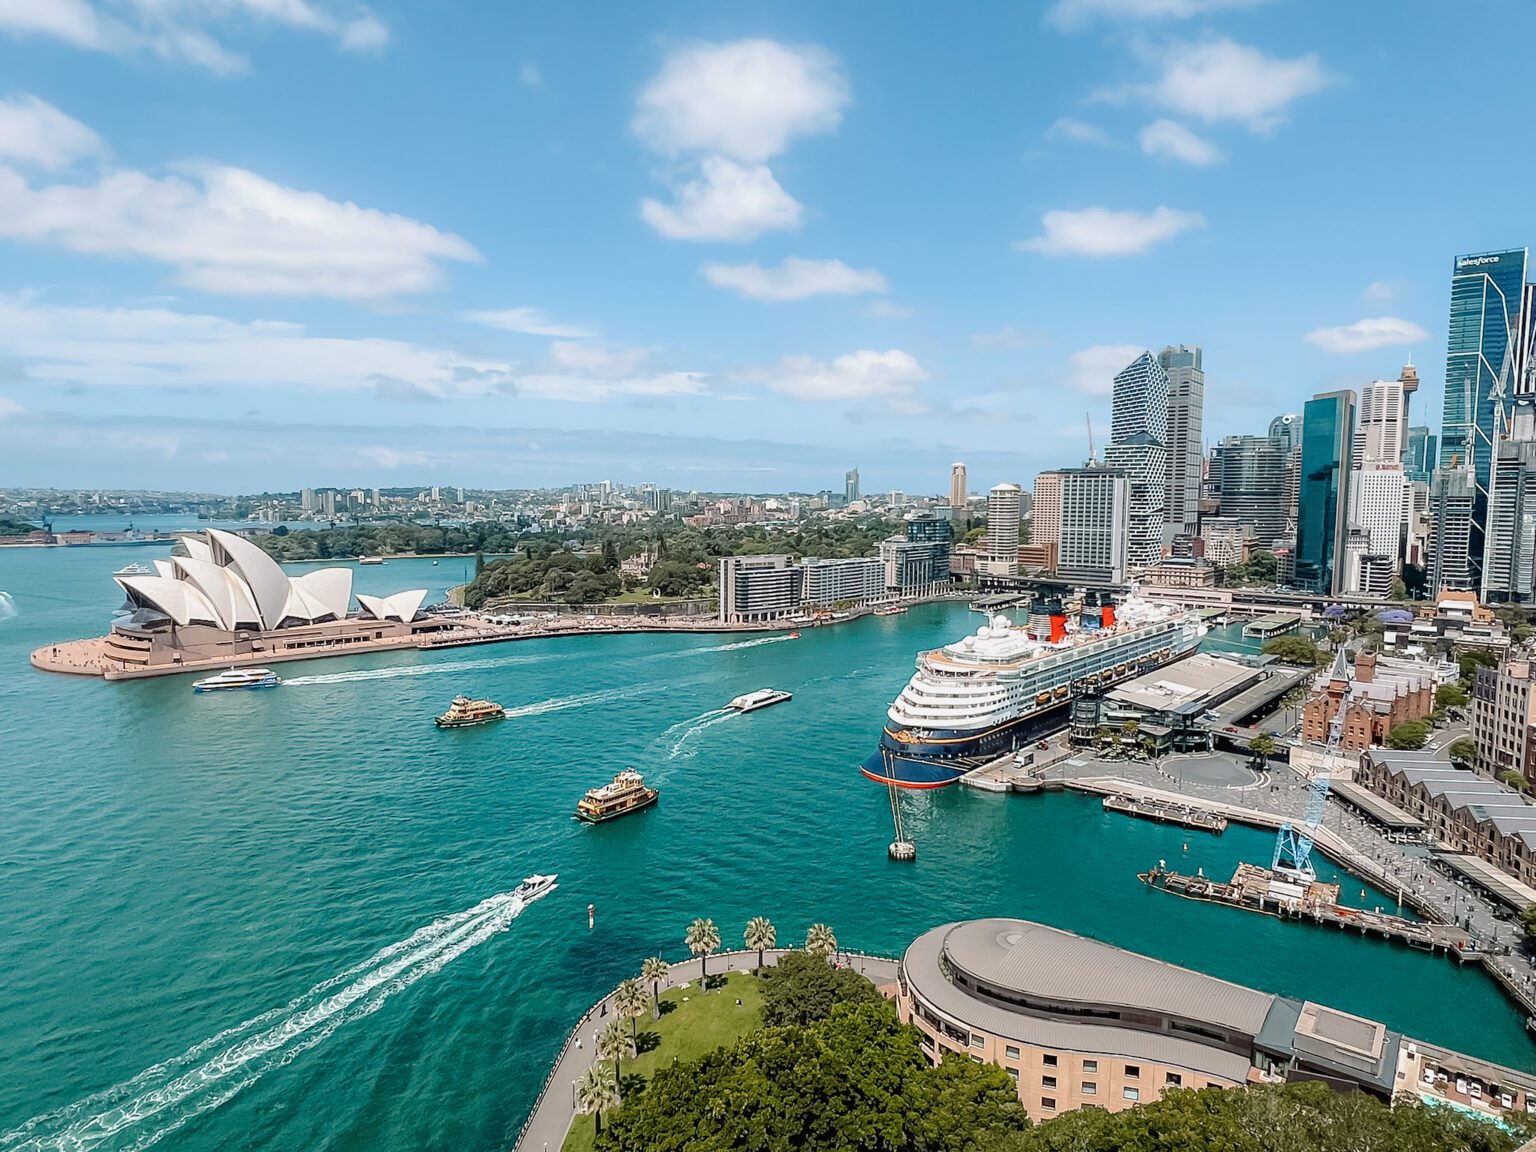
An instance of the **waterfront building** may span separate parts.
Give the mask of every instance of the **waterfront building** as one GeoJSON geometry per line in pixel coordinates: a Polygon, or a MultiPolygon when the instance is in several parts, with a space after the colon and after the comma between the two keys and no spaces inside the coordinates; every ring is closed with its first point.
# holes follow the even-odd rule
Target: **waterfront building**
{"type": "Polygon", "coordinates": [[[1212,747],[1211,725],[1205,720],[1205,714],[1266,681],[1272,673],[1261,664],[1199,652],[1179,662],[1174,668],[1162,668],[1131,679],[1102,694],[1078,698],[1072,703],[1070,737],[1073,743],[1086,746],[1096,743],[1107,727],[1112,738],[1122,743],[1139,744],[1146,741],[1157,756],[1174,752],[1207,751],[1212,747]],[[1133,720],[1137,726],[1134,738],[1125,734],[1125,725],[1133,720]]]}
{"type": "Polygon", "coordinates": [[[1380,656],[1364,650],[1357,653],[1353,667],[1346,661],[1342,646],[1336,653],[1331,669],[1314,677],[1311,694],[1304,707],[1302,733],[1304,741],[1327,744],[1334,715],[1343,707],[1345,713],[1340,749],[1355,753],[1370,747],[1383,745],[1393,730],[1405,722],[1428,718],[1435,708],[1434,691],[1454,667],[1380,656]]]}
{"type": "Polygon", "coordinates": [[[987,522],[985,575],[1014,577],[1018,570],[1018,553],[1021,530],[1021,488],[1017,484],[1003,483],[993,487],[989,493],[987,522]]]}
{"type": "Polygon", "coordinates": [[[1349,503],[1350,458],[1353,444],[1355,394],[1348,389],[1318,395],[1304,406],[1300,474],[1300,489],[1295,556],[1295,583],[1302,590],[1334,594],[1344,590],[1346,575],[1342,553],[1345,541],[1349,503]]]}
{"type": "Polygon", "coordinates": [[[1059,472],[1042,472],[1036,476],[1032,501],[1032,511],[1029,544],[1048,551],[1049,561],[1043,560],[1036,566],[1054,570],[1059,556],[1061,524],[1061,477],[1059,472]]]}
{"type": "Polygon", "coordinates": [[[1127,563],[1133,570],[1154,564],[1162,552],[1164,526],[1167,521],[1168,475],[1168,452],[1166,447],[1168,428],[1169,378],[1160,364],[1145,352],[1114,377],[1110,441],[1104,452],[1106,466],[1122,470],[1129,477],[1131,494],[1127,543],[1127,563]]]}
{"type": "Polygon", "coordinates": [[[1123,472],[1112,468],[1091,466],[1078,469],[1063,469],[1056,472],[1060,488],[1060,518],[1056,572],[1063,580],[1115,584],[1124,583],[1127,573],[1132,493],[1131,479],[1123,472]]]}
{"type": "Polygon", "coordinates": [[[1204,377],[1202,364],[1203,352],[1199,346],[1165,346],[1159,355],[1159,363],[1169,380],[1167,431],[1168,475],[1166,544],[1176,535],[1193,535],[1198,532],[1203,453],[1203,411],[1204,377]]]}
{"type": "Polygon", "coordinates": [[[949,504],[955,515],[963,517],[969,501],[967,467],[963,462],[956,462],[951,465],[949,495],[949,504]]]}
{"type": "Polygon", "coordinates": [[[1215,449],[1211,463],[1211,487],[1217,498],[1220,515],[1224,518],[1252,525],[1255,545],[1271,549],[1285,536],[1287,524],[1286,465],[1289,449],[1270,436],[1245,436],[1226,436],[1215,449]]]}
{"type": "Polygon", "coordinates": [[[1422,823],[1438,845],[1435,858],[1517,913],[1536,903],[1536,810],[1520,791],[1453,765],[1441,752],[1369,749],[1360,754],[1353,781],[1422,823]],[[1476,867],[1477,860],[1490,867],[1476,867]]]}
{"type": "Polygon", "coordinates": [[[1405,471],[1415,483],[1429,484],[1435,468],[1438,438],[1428,426],[1414,426],[1407,429],[1404,459],[1405,471]]]}
{"type": "Polygon", "coordinates": [[[797,610],[803,597],[804,571],[786,555],[724,556],[719,560],[719,621],[726,624],[767,621],[779,618],[797,610]]]}
{"type": "Polygon", "coordinates": [[[1503,440],[1497,446],[1489,504],[1487,539],[1481,593],[1483,602],[1531,603],[1536,597],[1536,440],[1503,440]]]}
{"type": "MultiPolygon", "coordinates": [[[[993,918],[944,924],[920,935],[902,955],[897,998],[899,1017],[919,1029],[923,1054],[936,1065],[949,1057],[995,1064],[1012,1078],[1028,1115],[1040,1121],[1087,1105],[1116,1112],[1155,1101],[1172,1088],[1235,1088],[1252,1083],[1320,1081],[1340,1090],[1360,1090],[1388,1102],[1400,1091],[1414,1091],[1428,1069],[1431,1083],[1445,1066],[1467,1068],[1471,1059],[1412,1040],[1378,1022],[1317,1004],[1257,991],[1032,921],[993,918]]],[[[1536,1096],[1536,1076],[1475,1061],[1517,1112],[1536,1096]]]]}
{"type": "Polygon", "coordinates": [[[1475,510],[1476,486],[1472,468],[1454,463],[1437,469],[1433,475],[1430,491],[1431,527],[1429,545],[1429,588],[1433,594],[1445,590],[1471,591],[1475,586],[1471,555],[1472,527],[1475,510]]]}
{"type": "Polygon", "coordinates": [[[850,505],[860,500],[860,480],[859,471],[856,467],[845,473],[845,503],[850,505]]]}
{"type": "Polygon", "coordinates": [[[1523,248],[1458,256],[1453,264],[1441,439],[1439,446],[1441,468],[1465,465],[1472,469],[1473,501],[1468,538],[1469,587],[1481,588],[1495,447],[1500,433],[1497,412],[1518,387],[1520,317],[1526,278],[1527,250],[1523,248]]]}
{"type": "Polygon", "coordinates": [[[1379,380],[1363,386],[1358,411],[1358,421],[1353,438],[1352,467],[1358,471],[1368,463],[1401,463],[1405,434],[1404,414],[1406,403],[1401,380],[1379,380]]]}
{"type": "Polygon", "coordinates": [[[1536,684],[1533,680],[1530,653],[1510,653],[1496,668],[1477,667],[1468,708],[1472,739],[1477,744],[1476,770],[1486,776],[1498,778],[1511,771],[1536,783],[1536,763],[1532,757],[1532,745],[1536,738],[1536,684]]]}
{"type": "Polygon", "coordinates": [[[884,568],[886,589],[904,595],[930,594],[949,584],[953,534],[950,520],[935,516],[914,516],[907,521],[905,534],[881,542],[880,558],[884,568]]]}
{"type": "Polygon", "coordinates": [[[885,567],[879,557],[820,559],[808,557],[802,561],[803,581],[803,603],[807,606],[830,608],[843,603],[862,604],[884,598],[886,588],[885,567]]]}

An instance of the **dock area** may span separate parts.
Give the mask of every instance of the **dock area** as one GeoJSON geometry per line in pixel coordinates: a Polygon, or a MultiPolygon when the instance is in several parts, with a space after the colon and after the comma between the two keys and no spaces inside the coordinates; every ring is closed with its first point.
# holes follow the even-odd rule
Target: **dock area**
{"type": "Polygon", "coordinates": [[[1137,876],[1151,888],[1193,900],[1226,905],[1284,918],[1292,918],[1375,936],[1424,951],[1441,952],[1462,960],[1473,948],[1467,933],[1457,926],[1409,919],[1376,910],[1361,909],[1338,904],[1339,885],[1314,881],[1303,885],[1253,863],[1241,862],[1228,883],[1199,874],[1191,876],[1165,869],[1160,861],[1158,867],[1137,876]]]}
{"type": "Polygon", "coordinates": [[[1243,639],[1256,639],[1265,640],[1298,631],[1303,620],[1299,614],[1282,612],[1269,614],[1255,619],[1243,625],[1241,632],[1243,639]]]}
{"type": "Polygon", "coordinates": [[[1186,804],[1177,804],[1164,801],[1139,799],[1130,795],[1119,794],[1105,797],[1103,801],[1104,810],[1162,823],[1219,834],[1225,831],[1229,820],[1223,815],[1186,804]]]}

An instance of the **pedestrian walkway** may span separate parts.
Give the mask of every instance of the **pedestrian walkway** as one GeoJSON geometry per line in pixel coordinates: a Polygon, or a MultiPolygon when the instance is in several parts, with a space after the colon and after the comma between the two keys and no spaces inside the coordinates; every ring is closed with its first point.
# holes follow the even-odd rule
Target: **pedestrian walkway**
{"type": "MultiPolygon", "coordinates": [[[[565,1040],[533,1108],[513,1146],[513,1152],[559,1152],[576,1114],[575,1085],[582,1072],[597,1059],[593,1034],[615,1014],[614,993],[610,992],[584,1013],[565,1040]]],[[[738,950],[710,955],[706,963],[696,958],[670,965],[666,979],[659,984],[662,991],[699,979],[704,970],[717,975],[732,970],[752,970],[759,960],[756,950],[738,950]]],[[[899,960],[842,951],[838,953],[838,962],[870,979],[879,988],[896,982],[899,971],[899,960]]],[[[791,949],[770,949],[763,952],[763,965],[772,966],[791,949]]]]}

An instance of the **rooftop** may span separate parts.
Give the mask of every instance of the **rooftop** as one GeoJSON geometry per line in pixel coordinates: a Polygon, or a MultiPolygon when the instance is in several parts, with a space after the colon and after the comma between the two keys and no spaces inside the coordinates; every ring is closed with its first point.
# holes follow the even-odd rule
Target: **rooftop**
{"type": "Polygon", "coordinates": [[[1228,696],[1262,675],[1262,670],[1245,664],[1199,652],[1175,664],[1132,678],[1105,695],[1111,702],[1129,704],[1152,711],[1198,711],[1207,701],[1228,696]]]}

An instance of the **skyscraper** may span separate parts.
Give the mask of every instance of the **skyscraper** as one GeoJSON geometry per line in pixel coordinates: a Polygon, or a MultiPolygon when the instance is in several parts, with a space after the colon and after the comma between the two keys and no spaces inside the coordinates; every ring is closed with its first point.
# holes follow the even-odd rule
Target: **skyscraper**
{"type": "Polygon", "coordinates": [[[1287,450],[1269,436],[1227,436],[1215,449],[1211,465],[1213,490],[1219,491],[1220,516],[1253,525],[1253,542],[1260,548],[1271,549],[1285,536],[1287,524],[1286,479],[1287,450]]]}
{"type": "Polygon", "coordinates": [[[1176,535],[1193,535],[1198,529],[1203,446],[1203,404],[1204,382],[1201,348],[1181,345],[1164,347],[1159,356],[1159,364],[1169,378],[1167,433],[1168,474],[1166,544],[1176,535]]]}
{"type": "Polygon", "coordinates": [[[1472,588],[1481,586],[1490,489],[1497,437],[1495,409],[1508,407],[1508,398],[1514,394],[1523,357],[1519,353],[1519,315],[1525,286],[1527,254],[1526,248],[1458,256],[1453,265],[1442,430],[1439,449],[1441,467],[1450,467],[1457,461],[1470,467],[1474,486],[1467,557],[1472,588]]]}
{"type": "Polygon", "coordinates": [[[1407,429],[1406,448],[1404,459],[1405,471],[1413,482],[1428,484],[1436,464],[1437,438],[1428,426],[1414,426],[1407,429]]]}
{"type": "Polygon", "coordinates": [[[1395,575],[1398,571],[1408,513],[1409,484],[1400,462],[1368,460],[1362,468],[1354,470],[1349,485],[1349,525],[1363,534],[1363,540],[1345,574],[1346,588],[1350,591],[1374,595],[1385,594],[1378,584],[1370,580],[1370,573],[1386,570],[1395,575]]]}
{"type": "Polygon", "coordinates": [[[1481,597],[1485,601],[1507,601],[1530,603],[1536,596],[1536,441],[1503,441],[1498,445],[1490,503],[1481,597]]]}
{"type": "Polygon", "coordinates": [[[1432,595],[1446,589],[1466,591],[1474,588],[1469,552],[1476,489],[1472,469],[1459,462],[1453,466],[1437,468],[1431,482],[1430,508],[1432,525],[1429,548],[1429,590],[1432,595]]]}
{"type": "Polygon", "coordinates": [[[1410,412],[1412,397],[1417,392],[1420,383],[1416,366],[1410,362],[1402,367],[1398,381],[1401,386],[1403,395],[1402,410],[1403,446],[1403,456],[1407,451],[1407,435],[1409,428],[1410,412]]]}
{"type": "Polygon", "coordinates": [[[1351,389],[1320,394],[1304,406],[1300,474],[1300,491],[1295,562],[1295,584],[1304,590],[1333,594],[1343,591],[1347,576],[1342,555],[1346,541],[1350,469],[1354,433],[1355,395],[1351,389]]]}
{"type": "Polygon", "coordinates": [[[1062,490],[1060,473],[1055,471],[1038,473],[1035,481],[1032,504],[1030,544],[1054,547],[1058,556],[1062,518],[1062,490]]]}
{"type": "Polygon", "coordinates": [[[962,462],[956,462],[951,465],[950,488],[950,507],[956,510],[956,514],[963,514],[968,502],[968,482],[966,465],[962,462]]]}
{"type": "Polygon", "coordinates": [[[845,474],[845,501],[850,504],[860,499],[860,480],[858,468],[854,467],[845,474]]]}
{"type": "Polygon", "coordinates": [[[1352,467],[1358,470],[1366,463],[1400,463],[1405,440],[1404,421],[1406,406],[1402,382],[1378,380],[1367,385],[1362,390],[1357,425],[1353,440],[1352,467]]]}
{"type": "Polygon", "coordinates": [[[1130,512],[1127,563],[1132,568],[1149,567],[1160,559],[1167,513],[1168,485],[1168,459],[1167,446],[1169,381],[1166,373],[1149,352],[1144,352],[1114,378],[1110,442],[1105,451],[1105,464],[1125,472],[1130,481],[1130,512]]]}
{"type": "Polygon", "coordinates": [[[1004,483],[993,487],[989,493],[987,529],[987,573],[993,575],[1012,576],[1017,574],[1021,524],[1020,507],[1021,488],[1018,484],[1004,483]]]}
{"type": "Polygon", "coordinates": [[[1053,474],[1059,478],[1061,497],[1060,545],[1056,574],[1064,580],[1120,584],[1126,580],[1133,497],[1133,482],[1124,472],[1113,468],[1090,466],[1079,469],[1062,469],[1053,474]]]}

